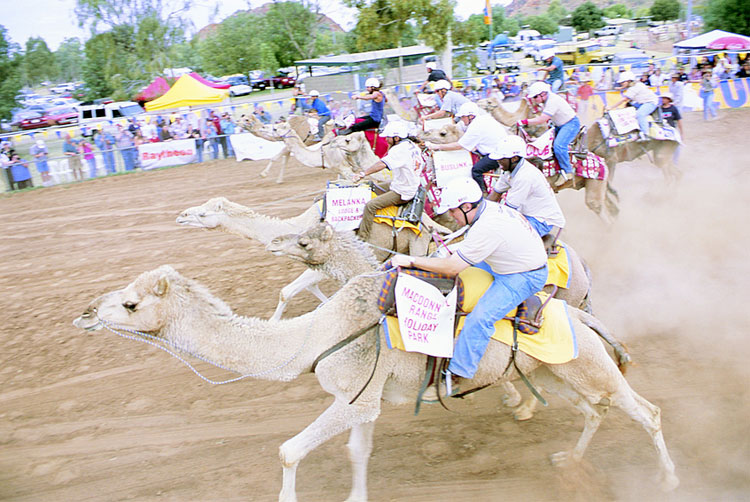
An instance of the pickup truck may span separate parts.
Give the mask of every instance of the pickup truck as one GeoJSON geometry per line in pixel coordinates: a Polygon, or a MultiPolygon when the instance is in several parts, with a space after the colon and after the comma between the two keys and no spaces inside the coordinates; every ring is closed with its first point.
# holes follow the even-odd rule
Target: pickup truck
{"type": "Polygon", "coordinates": [[[584,64],[609,62],[612,58],[612,54],[603,51],[600,45],[588,43],[588,44],[573,46],[559,48],[556,54],[566,65],[579,65],[584,64]]]}
{"type": "Polygon", "coordinates": [[[596,36],[604,36],[619,35],[622,31],[620,26],[609,25],[603,27],[599,29],[594,32],[596,36]]]}

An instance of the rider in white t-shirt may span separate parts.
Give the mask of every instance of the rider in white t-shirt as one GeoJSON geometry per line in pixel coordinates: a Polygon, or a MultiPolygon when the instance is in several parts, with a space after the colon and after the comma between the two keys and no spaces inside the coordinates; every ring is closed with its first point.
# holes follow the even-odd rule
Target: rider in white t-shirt
{"type": "Polygon", "coordinates": [[[543,288],[547,277],[547,256],[539,236],[526,219],[516,210],[482,199],[482,191],[473,179],[461,178],[448,183],[441,191],[441,202],[437,212],[442,213],[448,211],[459,225],[471,225],[463,240],[457,245],[456,252],[445,258],[404,256],[400,254],[391,259],[394,266],[411,267],[451,275],[455,275],[472,265],[482,268],[492,274],[494,281],[467,317],[463,328],[456,342],[453,357],[448,369],[450,373],[466,378],[473,378],[494,330],[494,324],[527,298],[543,288]]]}
{"type": "Polygon", "coordinates": [[[565,225],[566,221],[552,189],[541,171],[535,166],[524,159],[526,152],[526,144],[522,138],[512,135],[505,138],[497,151],[490,154],[491,158],[498,160],[502,173],[493,186],[493,190],[488,197],[490,201],[499,201],[502,194],[506,194],[504,204],[518,211],[525,216],[531,225],[541,237],[550,234],[555,226],[561,230],[565,225]]]}
{"type": "Polygon", "coordinates": [[[613,105],[605,107],[605,111],[617,108],[626,102],[630,102],[633,106],[637,108],[636,117],[639,125],[640,133],[639,141],[648,141],[648,116],[656,110],[659,101],[657,95],[647,87],[644,83],[637,81],[635,75],[629,71],[625,71],[620,74],[617,82],[625,89],[623,93],[624,98],[613,105]]]}
{"type": "Polygon", "coordinates": [[[390,147],[387,155],[365,170],[354,176],[355,182],[370,174],[374,174],[387,167],[391,170],[393,178],[388,191],[381,195],[367,202],[357,235],[364,241],[368,240],[374,216],[380,210],[389,206],[406,204],[414,198],[420,183],[419,175],[424,166],[424,161],[418,147],[408,139],[408,124],[402,121],[390,121],[380,135],[385,137],[390,147]]]}

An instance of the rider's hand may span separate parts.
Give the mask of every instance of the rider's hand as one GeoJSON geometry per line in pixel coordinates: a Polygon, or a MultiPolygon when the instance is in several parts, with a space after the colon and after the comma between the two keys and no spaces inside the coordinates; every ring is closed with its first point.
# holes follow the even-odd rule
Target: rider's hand
{"type": "Polygon", "coordinates": [[[360,171],[359,173],[355,173],[352,178],[354,182],[357,182],[364,178],[366,175],[364,171],[360,171]]]}
{"type": "Polygon", "coordinates": [[[413,257],[404,255],[397,255],[391,258],[391,264],[395,267],[400,267],[409,268],[413,267],[413,257]]]}
{"type": "Polygon", "coordinates": [[[519,127],[522,127],[528,125],[528,119],[521,119],[523,120],[519,120],[516,125],[519,127]]]}
{"type": "Polygon", "coordinates": [[[424,143],[426,147],[431,150],[437,150],[437,144],[428,141],[424,143]]]}

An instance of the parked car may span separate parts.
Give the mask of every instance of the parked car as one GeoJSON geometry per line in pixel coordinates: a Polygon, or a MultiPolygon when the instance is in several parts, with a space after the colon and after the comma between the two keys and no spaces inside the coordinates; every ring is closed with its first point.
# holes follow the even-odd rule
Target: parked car
{"type": "Polygon", "coordinates": [[[63,125],[74,124],[78,122],[78,112],[73,106],[68,105],[53,108],[48,111],[44,116],[48,125],[52,126],[55,125],[63,125]]]}
{"type": "Polygon", "coordinates": [[[626,51],[624,52],[615,53],[612,59],[612,64],[615,66],[623,66],[630,65],[634,73],[638,74],[644,72],[652,58],[644,52],[640,51],[626,51]]]}
{"type": "Polygon", "coordinates": [[[48,124],[43,114],[39,112],[33,111],[29,111],[24,114],[16,124],[19,129],[26,130],[39,128],[46,127],[48,124]]]}
{"type": "Polygon", "coordinates": [[[279,72],[276,76],[272,77],[273,84],[275,88],[287,88],[294,87],[296,80],[295,76],[285,72],[279,72]]]}
{"type": "Polygon", "coordinates": [[[622,31],[622,27],[613,25],[608,25],[599,29],[594,32],[596,36],[606,36],[619,35],[622,31]]]}
{"type": "Polygon", "coordinates": [[[496,69],[500,70],[503,69],[507,70],[509,72],[518,72],[520,68],[518,61],[514,57],[513,52],[509,50],[504,51],[495,51],[494,55],[495,65],[496,69]]]}
{"type": "Polygon", "coordinates": [[[261,71],[257,70],[249,72],[250,80],[250,84],[253,90],[265,90],[268,86],[268,82],[261,71]]]}
{"type": "Polygon", "coordinates": [[[234,97],[239,96],[250,94],[253,90],[246,76],[231,76],[225,82],[230,85],[229,92],[230,96],[234,97]]]}

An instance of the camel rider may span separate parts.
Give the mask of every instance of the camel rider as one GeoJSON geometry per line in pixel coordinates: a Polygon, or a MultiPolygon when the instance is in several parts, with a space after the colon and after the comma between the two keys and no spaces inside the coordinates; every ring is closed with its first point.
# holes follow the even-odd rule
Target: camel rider
{"type": "Polygon", "coordinates": [[[545,49],[542,53],[542,58],[547,65],[539,70],[548,74],[545,78],[550,86],[551,92],[555,93],[564,85],[564,80],[563,61],[555,55],[554,49],[545,49]]]}
{"type": "Polygon", "coordinates": [[[426,65],[428,76],[424,83],[420,87],[418,91],[423,93],[429,82],[437,82],[441,80],[447,80],[448,78],[444,71],[437,68],[437,64],[434,62],[427,62],[426,65]]]}
{"type": "Polygon", "coordinates": [[[472,177],[480,187],[485,187],[483,176],[484,173],[498,168],[498,162],[489,158],[489,154],[497,149],[501,139],[508,134],[500,123],[488,114],[480,115],[479,108],[475,103],[467,102],[460,107],[456,115],[466,127],[466,131],[458,141],[445,144],[438,144],[427,141],[426,145],[429,149],[439,151],[464,149],[470,152],[477,151],[481,158],[472,166],[472,177]]]}
{"type": "Polygon", "coordinates": [[[320,140],[324,136],[325,130],[324,126],[331,118],[331,111],[321,97],[319,91],[315,90],[311,90],[309,94],[310,98],[309,108],[316,111],[318,115],[318,128],[316,140],[320,140]]]}
{"type": "Polygon", "coordinates": [[[490,339],[495,330],[494,324],[527,298],[543,288],[547,277],[547,257],[541,239],[523,216],[512,208],[482,199],[482,189],[472,180],[465,177],[449,182],[442,190],[438,213],[449,212],[459,226],[470,225],[464,239],[456,245],[455,252],[446,258],[405,256],[398,255],[391,259],[394,266],[412,267],[454,276],[469,266],[479,266],[491,274],[495,279],[468,316],[455,344],[453,357],[448,368],[449,372],[460,377],[473,378],[490,339]]]}
{"type": "Polygon", "coordinates": [[[518,122],[518,126],[537,125],[551,120],[555,128],[555,137],[553,143],[553,153],[559,164],[560,172],[554,186],[560,186],[573,177],[573,173],[569,153],[569,147],[581,128],[580,122],[571,106],[560,96],[551,92],[548,84],[544,82],[534,82],[529,88],[527,94],[533,105],[545,105],[540,115],[531,119],[524,119],[518,122]]]}
{"type": "Polygon", "coordinates": [[[373,101],[369,115],[365,116],[363,120],[340,132],[339,135],[346,135],[353,132],[362,131],[370,129],[377,129],[382,121],[386,99],[384,93],[380,90],[381,84],[377,78],[368,78],[365,83],[367,93],[364,95],[357,95],[353,96],[353,100],[368,100],[373,101]]]}
{"type": "Polygon", "coordinates": [[[648,116],[656,110],[658,106],[658,96],[643,83],[637,80],[634,74],[630,71],[624,71],[619,75],[618,82],[624,90],[623,94],[623,98],[614,105],[605,107],[605,111],[614,109],[627,102],[637,108],[636,117],[640,130],[639,141],[648,141],[648,116]]]}
{"type": "Polygon", "coordinates": [[[451,83],[446,80],[440,80],[435,85],[435,93],[439,96],[442,101],[441,108],[437,111],[426,115],[422,117],[422,121],[433,119],[441,118],[447,115],[455,117],[459,109],[462,104],[470,102],[470,100],[458,92],[451,90],[451,83]]]}
{"type": "Polygon", "coordinates": [[[503,139],[498,150],[490,154],[490,158],[498,160],[502,174],[493,185],[493,189],[488,198],[491,201],[499,201],[502,194],[506,194],[503,204],[520,212],[543,239],[552,241],[555,237],[545,238],[556,227],[560,229],[564,228],[566,221],[552,189],[542,173],[537,167],[525,160],[526,152],[526,143],[520,136],[510,135],[503,139]]]}
{"type": "Polygon", "coordinates": [[[381,134],[389,144],[389,149],[387,155],[353,177],[355,183],[368,175],[378,172],[387,167],[391,170],[393,178],[388,191],[366,203],[358,234],[359,238],[364,241],[368,240],[374,217],[379,210],[394,205],[403,205],[411,201],[415,196],[420,183],[420,174],[424,166],[424,161],[419,148],[408,137],[409,124],[403,121],[390,121],[386,126],[381,134]]]}

